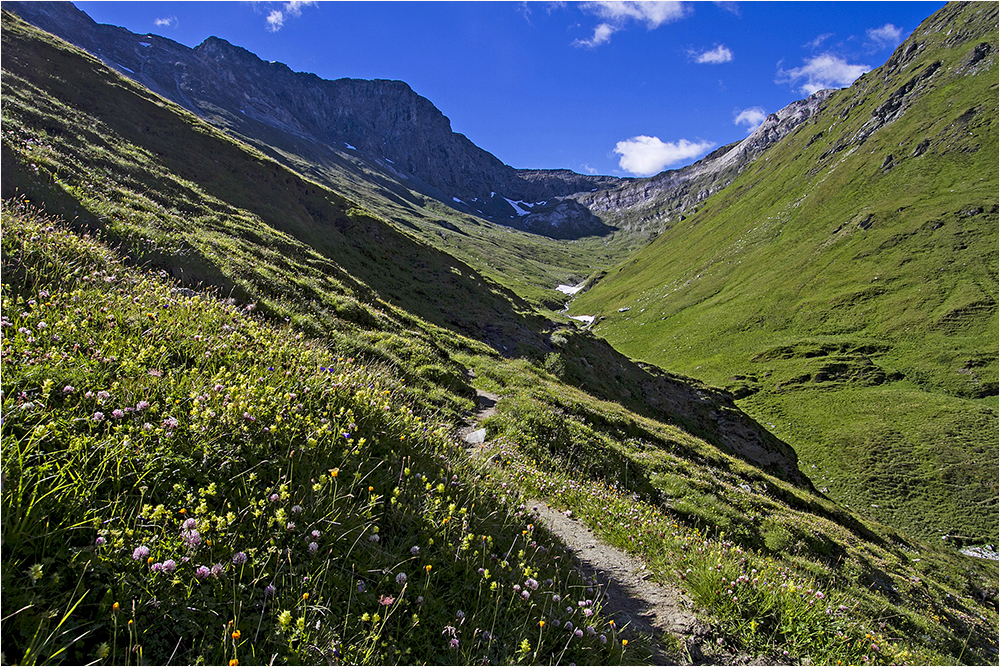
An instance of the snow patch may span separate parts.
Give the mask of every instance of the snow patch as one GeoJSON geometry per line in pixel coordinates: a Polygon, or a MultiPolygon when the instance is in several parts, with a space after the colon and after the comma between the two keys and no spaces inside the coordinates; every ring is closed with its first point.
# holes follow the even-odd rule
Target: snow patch
{"type": "Polygon", "coordinates": [[[537,205],[539,206],[544,205],[547,201],[537,202],[526,202],[522,200],[515,201],[505,197],[503,198],[513,207],[518,216],[525,216],[530,214],[530,211],[524,209],[523,207],[530,209],[537,205]]]}
{"type": "Polygon", "coordinates": [[[588,325],[593,323],[595,320],[595,316],[585,315],[579,316],[569,316],[570,318],[576,320],[583,322],[588,325]]]}
{"type": "Polygon", "coordinates": [[[453,197],[453,201],[465,205],[466,203],[460,199],[456,197],[453,197]]]}
{"type": "Polygon", "coordinates": [[[391,159],[383,157],[384,160],[390,164],[394,164],[394,163],[391,159]]]}
{"type": "Polygon", "coordinates": [[[560,292],[569,295],[574,295],[582,289],[583,285],[581,284],[576,286],[558,285],[555,289],[560,292]]]}
{"type": "Polygon", "coordinates": [[[504,198],[512,208],[513,208],[518,216],[522,217],[530,214],[530,211],[527,211],[521,208],[518,204],[524,202],[516,202],[505,197],[504,198]]]}
{"type": "Polygon", "coordinates": [[[348,149],[353,150],[357,150],[355,147],[345,142],[345,145],[348,149]]]}
{"type": "Polygon", "coordinates": [[[135,74],[133,70],[120,64],[115,64],[115,66],[131,74],[135,74]]]}
{"type": "Polygon", "coordinates": [[[149,47],[153,45],[149,42],[139,42],[140,46],[145,47],[149,47]]]}

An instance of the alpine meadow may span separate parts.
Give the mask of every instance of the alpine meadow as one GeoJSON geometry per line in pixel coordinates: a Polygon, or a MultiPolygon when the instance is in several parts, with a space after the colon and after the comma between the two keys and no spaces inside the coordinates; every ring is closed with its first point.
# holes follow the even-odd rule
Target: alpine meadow
{"type": "Polygon", "coordinates": [[[820,90],[768,116],[746,139],[716,149],[692,165],[637,178],[511,167],[455,132],[438,108],[400,81],[322,78],[270,62],[215,36],[194,47],[98,23],[67,1],[2,3],[2,624],[3,664],[999,664],[1000,421],[998,404],[1000,209],[997,4],[951,2],[926,19],[885,61],[844,88],[820,90]]]}

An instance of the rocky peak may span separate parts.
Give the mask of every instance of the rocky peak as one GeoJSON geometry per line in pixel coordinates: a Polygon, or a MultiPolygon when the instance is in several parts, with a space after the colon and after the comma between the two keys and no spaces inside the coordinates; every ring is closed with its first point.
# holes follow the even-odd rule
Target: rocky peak
{"type": "Polygon", "coordinates": [[[391,177],[407,179],[407,185],[463,210],[504,224],[558,236],[574,236],[585,233],[602,233],[607,229],[586,209],[572,202],[561,207],[560,213],[545,224],[526,224],[516,205],[507,201],[548,202],[581,190],[606,187],[617,179],[576,174],[567,170],[533,173],[527,178],[452,129],[449,119],[430,102],[401,81],[349,79],[325,80],[313,74],[298,73],[281,63],[263,61],[248,50],[211,36],[193,49],[161,37],[136,35],[122,28],[98,24],[68,2],[4,2],[4,6],[22,18],[94,54],[110,66],[156,92],[226,129],[280,148],[301,139],[370,160],[370,168],[391,168],[391,177]]]}

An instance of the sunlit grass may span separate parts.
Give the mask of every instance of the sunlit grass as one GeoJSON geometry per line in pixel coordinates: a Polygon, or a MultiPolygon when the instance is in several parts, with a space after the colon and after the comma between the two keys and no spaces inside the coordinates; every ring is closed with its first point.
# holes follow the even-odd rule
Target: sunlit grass
{"type": "MultiPolygon", "coordinates": [[[[78,56],[52,47],[47,67],[29,76],[64,75],[39,87],[4,69],[4,172],[37,201],[5,201],[3,212],[3,504],[4,660],[15,662],[333,662],[384,663],[641,662],[649,656],[643,639],[627,639],[609,624],[600,588],[576,574],[557,540],[534,523],[527,496],[570,509],[602,538],[645,559],[654,578],[686,589],[725,650],[791,661],[996,662],[995,569],[863,520],[835,503],[729,456],[692,432],[684,415],[646,412],[639,394],[631,361],[569,331],[550,332],[555,352],[507,360],[480,340],[463,337],[461,319],[512,328],[545,321],[522,304],[448,258],[399,240],[376,218],[317,186],[305,200],[351,231],[339,237],[329,228],[304,235],[301,199],[284,194],[281,183],[305,184],[160,101],[136,108],[136,89],[107,71],[91,81],[122,114],[113,127],[71,103],[87,70],[78,56]],[[474,406],[474,387],[502,395],[495,415],[483,423],[498,455],[488,466],[455,445],[449,434],[474,406]],[[126,132],[147,113],[190,141],[173,143],[126,132]],[[258,175],[252,187],[215,169],[178,174],[186,156],[191,165],[224,156],[233,173],[258,175]],[[808,589],[838,603],[830,615],[802,602],[808,589]],[[424,319],[452,308],[458,319],[446,328],[424,319]],[[446,286],[429,284],[438,270],[456,278],[446,286]],[[868,654],[859,637],[871,634],[880,650],[868,654]],[[796,589],[758,589],[760,581],[779,582],[796,589]]],[[[32,58],[37,47],[22,33],[17,57],[32,58]]],[[[684,638],[665,639],[681,661],[684,638]]]]}
{"type": "MultiPolygon", "coordinates": [[[[364,366],[210,298],[180,296],[156,276],[127,270],[97,244],[5,205],[3,317],[4,600],[12,611],[4,624],[4,654],[22,663],[99,660],[111,664],[178,659],[187,662],[345,661],[349,663],[513,661],[528,638],[532,659],[602,663],[621,655],[621,649],[597,634],[538,636],[538,621],[553,615],[551,598],[589,586],[511,506],[518,501],[469,480],[456,449],[438,424],[425,422],[393,390],[397,383],[380,368],[364,366]]],[[[591,624],[603,628],[599,610],[591,624]]]]}

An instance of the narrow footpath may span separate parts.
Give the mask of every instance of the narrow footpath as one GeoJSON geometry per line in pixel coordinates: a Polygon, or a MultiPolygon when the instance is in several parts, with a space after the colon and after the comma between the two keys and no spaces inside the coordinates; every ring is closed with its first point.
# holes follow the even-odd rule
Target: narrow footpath
{"type": "MultiPolygon", "coordinates": [[[[619,628],[652,638],[650,663],[660,665],[693,664],[768,664],[754,661],[746,655],[735,654],[711,641],[710,630],[694,613],[693,605],[680,590],[650,580],[645,564],[627,553],[603,542],[583,523],[552,507],[544,500],[528,500],[525,505],[539,523],[544,526],[572,552],[580,570],[585,576],[596,579],[602,589],[602,610],[613,618],[619,628]]],[[[495,394],[477,390],[477,409],[472,421],[457,432],[474,456],[486,442],[485,429],[480,428],[481,422],[496,412],[495,406],[501,398],[495,394]]]]}

